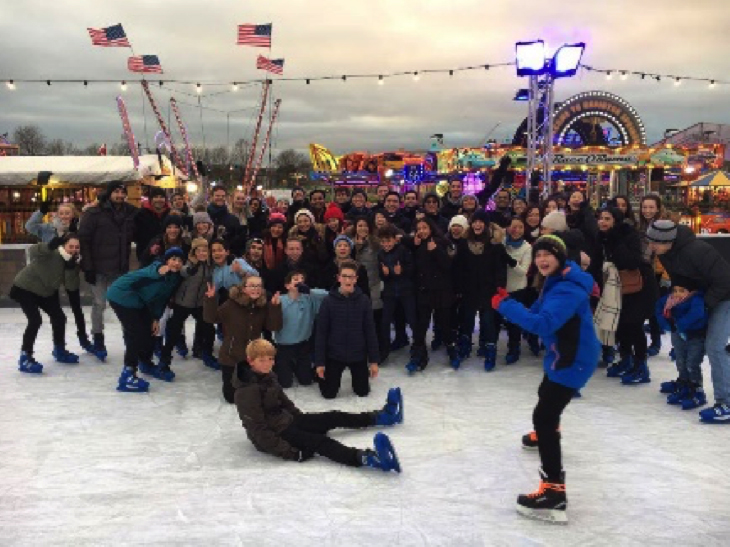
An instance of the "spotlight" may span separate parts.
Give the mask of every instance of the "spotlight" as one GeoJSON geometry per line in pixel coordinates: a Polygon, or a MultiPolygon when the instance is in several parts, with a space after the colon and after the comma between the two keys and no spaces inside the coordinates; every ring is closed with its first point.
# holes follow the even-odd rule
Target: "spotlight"
{"type": "Polygon", "coordinates": [[[126,91],[127,89],[127,85],[126,81],[122,81],[120,86],[122,91],[126,91]]]}
{"type": "Polygon", "coordinates": [[[545,72],[545,45],[543,39],[530,42],[517,42],[515,47],[516,49],[516,60],[517,76],[523,76],[540,75],[545,72]]]}
{"type": "Polygon", "coordinates": [[[199,94],[203,93],[202,92],[202,88],[200,83],[197,83],[196,86],[196,92],[199,94]]]}
{"type": "Polygon", "coordinates": [[[513,99],[515,101],[519,101],[521,102],[528,101],[530,96],[529,89],[518,89],[513,99]]]}
{"type": "Polygon", "coordinates": [[[559,48],[554,55],[550,63],[550,68],[552,73],[555,78],[574,76],[579,68],[581,59],[585,48],[585,43],[568,44],[564,45],[559,48]]]}
{"type": "Polygon", "coordinates": [[[378,84],[380,85],[384,85],[384,80],[382,75],[380,75],[378,79],[378,84]]]}

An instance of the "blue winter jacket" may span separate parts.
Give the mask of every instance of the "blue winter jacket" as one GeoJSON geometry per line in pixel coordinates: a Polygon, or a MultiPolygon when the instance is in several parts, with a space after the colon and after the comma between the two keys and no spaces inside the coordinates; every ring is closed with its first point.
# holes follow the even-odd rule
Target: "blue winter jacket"
{"type": "Polygon", "coordinates": [[[675,306],[671,310],[671,321],[664,317],[663,312],[665,306],[669,295],[660,298],[656,305],[656,317],[661,328],[666,331],[675,331],[681,334],[702,334],[706,330],[708,319],[708,315],[704,299],[704,292],[699,291],[690,298],[675,306]]]}
{"type": "Polygon", "coordinates": [[[582,271],[575,262],[568,261],[562,273],[547,278],[539,298],[529,310],[515,300],[510,298],[503,300],[498,310],[507,320],[540,337],[547,349],[543,362],[545,373],[551,381],[576,389],[583,388],[596,369],[601,349],[600,343],[596,335],[589,300],[594,281],[591,275],[582,271]]]}
{"type": "Polygon", "coordinates": [[[243,272],[240,276],[232,270],[232,263],[221,266],[214,266],[212,277],[212,281],[217,291],[222,288],[227,290],[240,284],[242,279],[242,275],[247,275],[258,276],[259,274],[257,270],[251,266],[243,258],[239,258],[233,261],[241,264],[243,272]]]}
{"type": "Polygon", "coordinates": [[[175,292],[182,279],[180,273],[174,272],[169,272],[162,277],[158,271],[162,264],[158,261],[148,266],[125,274],[118,278],[109,288],[106,295],[109,301],[127,308],[138,309],[148,308],[154,319],[160,319],[171,297],[175,292]]]}

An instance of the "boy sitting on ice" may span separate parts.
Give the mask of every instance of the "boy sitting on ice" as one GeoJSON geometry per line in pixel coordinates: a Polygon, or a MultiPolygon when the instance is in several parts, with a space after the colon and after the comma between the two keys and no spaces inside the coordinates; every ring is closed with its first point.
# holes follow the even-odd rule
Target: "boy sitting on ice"
{"type": "Polygon", "coordinates": [[[338,428],[361,428],[402,423],[403,417],[403,401],[399,387],[389,390],[386,404],[382,410],[356,414],[337,411],[321,413],[302,413],[286,395],[272,372],[276,351],[273,345],[265,339],[257,339],[250,342],[246,348],[247,361],[238,363],[233,381],[235,391],[235,403],[248,437],[258,450],[289,460],[303,462],[318,454],[339,463],[353,467],[367,466],[388,471],[394,470],[400,472],[399,460],[388,436],[379,432],[374,436],[374,449],[362,450],[346,446],[326,435],[330,430],[338,428]]]}

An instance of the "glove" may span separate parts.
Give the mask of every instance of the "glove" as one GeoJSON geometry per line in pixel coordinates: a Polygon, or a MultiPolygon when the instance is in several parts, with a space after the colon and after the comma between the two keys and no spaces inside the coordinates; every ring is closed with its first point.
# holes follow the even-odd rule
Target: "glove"
{"type": "Polygon", "coordinates": [[[299,283],[296,285],[297,291],[301,294],[310,294],[311,290],[309,286],[304,283],[299,283]]]}
{"type": "Polygon", "coordinates": [[[506,258],[506,262],[509,267],[513,268],[517,266],[518,262],[512,257],[508,255],[506,258]]]}
{"type": "Polygon", "coordinates": [[[51,202],[52,201],[48,200],[46,201],[42,201],[39,206],[39,209],[42,214],[45,215],[50,211],[51,206],[51,202]]]}
{"type": "Polygon", "coordinates": [[[492,298],[491,303],[493,309],[498,310],[500,305],[502,301],[510,297],[505,288],[499,288],[495,294],[492,298]]]}
{"type": "Polygon", "coordinates": [[[95,285],[96,281],[96,272],[92,270],[88,271],[84,271],[84,277],[86,281],[89,285],[95,285]]]}
{"type": "Polygon", "coordinates": [[[61,244],[63,242],[63,238],[61,237],[54,237],[49,241],[47,245],[50,250],[54,250],[58,248],[61,244]]]}

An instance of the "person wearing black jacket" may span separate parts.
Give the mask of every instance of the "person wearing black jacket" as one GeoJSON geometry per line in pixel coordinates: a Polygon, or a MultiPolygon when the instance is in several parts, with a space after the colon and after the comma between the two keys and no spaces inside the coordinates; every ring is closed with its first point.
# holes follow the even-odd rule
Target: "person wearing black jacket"
{"type": "Polygon", "coordinates": [[[577,229],[583,234],[584,242],[584,251],[589,257],[591,261],[588,271],[599,285],[602,285],[603,280],[603,276],[601,268],[601,243],[599,240],[599,230],[595,212],[586,200],[582,192],[576,190],[570,194],[566,216],[567,224],[570,229],[577,229]]]}
{"type": "Polygon", "coordinates": [[[286,242],[284,249],[285,259],[281,264],[272,270],[268,269],[266,274],[263,279],[264,284],[266,291],[272,294],[285,291],[285,277],[291,271],[302,271],[306,274],[306,278],[312,287],[318,287],[319,271],[319,267],[308,261],[304,257],[304,253],[302,240],[298,238],[289,238],[286,242]]]}
{"type": "MultiPolygon", "coordinates": [[[[335,238],[333,243],[334,253],[334,257],[322,267],[318,274],[318,287],[326,290],[330,290],[337,287],[340,267],[345,262],[353,261],[354,243],[348,236],[341,234],[335,238]]],[[[370,290],[369,279],[366,268],[363,265],[358,263],[357,276],[357,285],[366,296],[370,297],[370,290]]]]}
{"type": "Polygon", "coordinates": [[[417,311],[417,325],[413,335],[413,344],[411,350],[411,358],[406,367],[409,372],[423,371],[428,364],[428,352],[426,346],[426,334],[433,314],[434,320],[434,328],[441,332],[451,362],[453,363],[459,359],[450,322],[450,311],[455,301],[452,282],[452,261],[453,249],[430,219],[422,218],[416,221],[414,237],[406,237],[401,240],[412,250],[414,258],[417,311]]]}
{"type": "Polygon", "coordinates": [[[166,217],[163,223],[162,232],[151,239],[146,248],[142,253],[139,259],[140,267],[148,266],[156,260],[160,261],[167,249],[174,247],[180,247],[186,257],[190,249],[190,242],[188,238],[183,235],[183,219],[178,215],[171,214],[166,217]]]}
{"type": "Polygon", "coordinates": [[[354,190],[352,194],[350,207],[348,211],[345,215],[346,220],[351,224],[354,225],[357,218],[361,217],[370,218],[371,211],[367,206],[367,195],[365,191],[359,188],[354,190]]]}
{"type": "Polygon", "coordinates": [[[248,231],[247,235],[250,239],[252,237],[261,238],[264,231],[267,227],[269,213],[268,210],[263,208],[261,199],[257,197],[252,197],[249,202],[248,207],[249,211],[248,212],[247,223],[248,231]]]}
{"type": "MultiPolygon", "coordinates": [[[[599,238],[602,249],[598,256],[614,264],[618,271],[639,271],[642,279],[642,287],[638,292],[631,294],[623,294],[621,300],[621,310],[616,335],[621,359],[619,363],[611,366],[607,373],[609,377],[621,376],[623,384],[635,384],[650,382],[650,375],[647,363],[647,343],[643,327],[644,322],[652,315],[659,295],[652,267],[643,258],[641,237],[635,229],[625,222],[622,212],[616,208],[609,208],[601,211],[598,222],[599,238]]],[[[599,271],[603,271],[603,262],[598,263],[599,271]]]]}
{"type": "Polygon", "coordinates": [[[442,199],[442,205],[440,211],[441,216],[445,217],[449,221],[458,214],[460,214],[463,202],[463,186],[462,181],[457,179],[450,182],[449,187],[449,191],[442,199]]]}
{"type": "Polygon", "coordinates": [[[410,233],[411,225],[411,220],[403,214],[400,207],[401,203],[400,195],[394,191],[389,191],[384,200],[384,205],[382,211],[389,222],[391,224],[406,234],[410,233]]]}
{"type": "Polygon", "coordinates": [[[350,207],[350,200],[349,189],[343,186],[339,186],[335,188],[334,195],[334,202],[340,209],[344,215],[349,211],[350,207]]]}
{"type": "MultiPolygon", "coordinates": [[[[437,194],[431,192],[426,194],[423,200],[423,210],[421,215],[431,221],[441,234],[446,234],[448,231],[448,220],[439,213],[440,202],[437,194]]],[[[419,219],[419,214],[416,214],[416,218],[419,219]]]]}
{"type": "Polygon", "coordinates": [[[310,192],[309,197],[309,209],[313,215],[316,223],[320,224],[324,224],[324,216],[326,209],[325,191],[316,189],[310,192]]]}
{"type": "Polygon", "coordinates": [[[247,237],[247,227],[241,225],[237,217],[230,213],[226,204],[227,190],[221,186],[216,186],[212,193],[212,200],[206,210],[212,221],[213,220],[215,237],[223,239],[230,245],[231,253],[235,256],[241,256],[245,251],[245,245],[247,237]]]}
{"type": "Polygon", "coordinates": [[[169,214],[170,209],[164,189],[157,187],[150,187],[148,194],[148,199],[137,212],[135,218],[135,240],[137,258],[141,261],[144,253],[148,246],[151,240],[162,233],[164,223],[169,214]]]}
{"type": "Polygon", "coordinates": [[[471,354],[472,343],[471,339],[475,324],[475,315],[479,313],[479,348],[478,355],[485,358],[484,365],[485,371],[492,371],[496,363],[496,347],[499,322],[491,305],[491,299],[500,287],[506,287],[507,263],[516,264],[515,260],[508,255],[503,244],[504,232],[494,224],[490,224],[489,214],[484,211],[478,211],[473,215],[470,227],[465,238],[458,239],[454,271],[455,275],[454,285],[456,293],[461,296],[462,318],[459,341],[460,359],[467,359],[471,354]]]}
{"type": "Polygon", "coordinates": [[[339,287],[332,289],[321,305],[317,319],[315,345],[315,368],[322,396],[327,399],[334,399],[339,392],[342,374],[348,368],[352,376],[352,385],[354,393],[362,398],[370,393],[369,377],[377,378],[380,359],[378,352],[378,342],[370,299],[356,286],[358,266],[354,261],[347,261],[340,264],[338,277],[339,287]]]}
{"type": "Polygon", "coordinates": [[[309,203],[306,199],[304,189],[298,185],[297,187],[293,188],[291,194],[292,198],[292,202],[287,211],[287,217],[288,225],[291,226],[295,224],[296,214],[302,209],[309,209],[309,203]]]}

